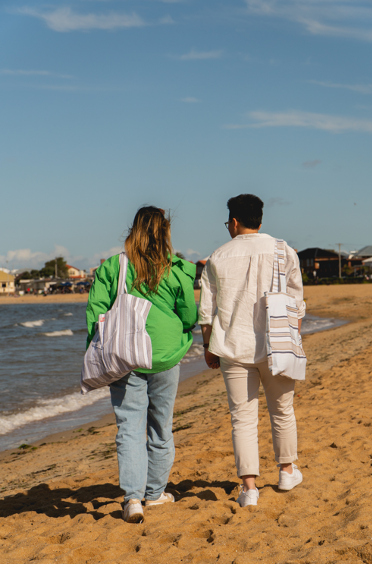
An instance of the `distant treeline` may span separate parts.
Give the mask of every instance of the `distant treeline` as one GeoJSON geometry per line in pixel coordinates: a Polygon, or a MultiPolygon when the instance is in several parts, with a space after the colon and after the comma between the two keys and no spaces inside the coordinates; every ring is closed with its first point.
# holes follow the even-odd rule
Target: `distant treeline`
{"type": "Polygon", "coordinates": [[[67,264],[63,257],[56,257],[56,259],[51,260],[45,263],[44,267],[39,270],[32,269],[31,271],[25,271],[21,273],[16,276],[16,282],[21,279],[27,279],[48,278],[53,277],[57,274],[57,278],[68,278],[68,273],[67,264]]]}

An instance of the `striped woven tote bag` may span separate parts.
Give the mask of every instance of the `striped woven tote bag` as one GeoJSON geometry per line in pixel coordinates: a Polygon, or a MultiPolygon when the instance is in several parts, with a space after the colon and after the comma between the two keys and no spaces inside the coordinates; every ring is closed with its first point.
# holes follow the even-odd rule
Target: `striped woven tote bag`
{"type": "Polygon", "coordinates": [[[277,239],[275,243],[274,261],[273,284],[272,292],[266,292],[266,331],[267,353],[269,368],[273,375],[282,375],[297,380],[305,380],[306,358],[302,345],[302,340],[298,330],[298,310],[294,296],[290,295],[286,291],[285,260],[285,252],[284,241],[277,239]]]}
{"type": "Polygon", "coordinates": [[[82,394],[111,384],[133,370],[141,368],[152,369],[152,346],[150,337],[146,330],[146,320],[152,304],[146,299],[133,296],[127,293],[126,280],[128,261],[127,255],[123,252],[119,255],[120,265],[120,271],[117,297],[111,309],[104,314],[99,315],[98,327],[96,333],[85,354],[81,376],[81,388],[82,394]]]}

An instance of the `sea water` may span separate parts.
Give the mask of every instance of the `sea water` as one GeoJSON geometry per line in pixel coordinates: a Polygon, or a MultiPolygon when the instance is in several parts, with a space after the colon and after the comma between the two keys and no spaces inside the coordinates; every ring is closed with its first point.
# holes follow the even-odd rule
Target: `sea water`
{"type": "MultiPolygon", "coordinates": [[[[11,448],[40,439],[52,433],[70,429],[97,419],[112,412],[108,387],[93,391],[83,397],[80,393],[80,374],[86,343],[85,303],[53,304],[43,302],[39,304],[18,304],[1,306],[0,345],[0,450],[11,448]]],[[[201,330],[198,326],[193,331],[194,343],[182,361],[180,381],[199,373],[205,368],[201,330]]],[[[316,318],[308,315],[303,322],[303,334],[331,328],[339,324],[337,320],[316,318]]]]}

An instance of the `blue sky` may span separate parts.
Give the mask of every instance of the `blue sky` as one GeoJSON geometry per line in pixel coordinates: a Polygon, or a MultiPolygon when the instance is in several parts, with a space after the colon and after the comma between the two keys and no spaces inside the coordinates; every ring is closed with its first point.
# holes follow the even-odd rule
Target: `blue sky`
{"type": "Polygon", "coordinates": [[[193,260],[204,257],[228,240],[226,200],[240,193],[255,193],[265,201],[263,231],[285,239],[298,250],[311,246],[334,248],[339,241],[346,251],[372,244],[371,223],[372,196],[371,175],[372,103],[371,49],[372,45],[372,0],[233,0],[229,1],[163,0],[81,0],[40,2],[35,0],[2,0],[0,10],[0,162],[1,208],[0,267],[37,267],[60,253],[73,265],[86,268],[119,251],[126,230],[139,206],[147,203],[170,209],[173,217],[172,235],[174,247],[193,260]]]}

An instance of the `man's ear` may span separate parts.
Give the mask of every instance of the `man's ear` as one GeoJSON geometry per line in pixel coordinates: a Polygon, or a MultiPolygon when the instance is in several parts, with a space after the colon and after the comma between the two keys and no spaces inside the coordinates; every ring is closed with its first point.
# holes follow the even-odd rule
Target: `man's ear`
{"type": "Polygon", "coordinates": [[[261,223],[258,228],[258,232],[261,228],[262,226],[262,223],[261,223]]]}

